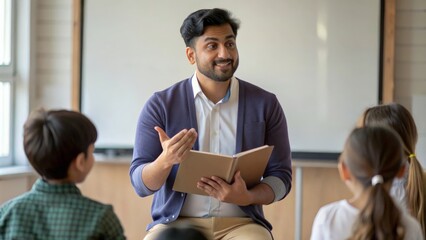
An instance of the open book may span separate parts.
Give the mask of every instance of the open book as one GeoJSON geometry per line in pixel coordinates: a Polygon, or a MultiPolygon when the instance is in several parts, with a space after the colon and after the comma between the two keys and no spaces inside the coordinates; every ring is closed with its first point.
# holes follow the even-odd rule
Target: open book
{"type": "Polygon", "coordinates": [[[217,154],[206,152],[191,150],[187,158],[180,164],[174,184],[173,189],[175,191],[197,194],[206,195],[203,191],[197,188],[197,182],[203,177],[217,176],[229,183],[232,182],[235,172],[239,170],[243,179],[244,179],[248,188],[252,187],[260,182],[261,179],[273,149],[273,146],[264,145],[264,146],[259,147],[236,154],[232,156],[217,154]]]}

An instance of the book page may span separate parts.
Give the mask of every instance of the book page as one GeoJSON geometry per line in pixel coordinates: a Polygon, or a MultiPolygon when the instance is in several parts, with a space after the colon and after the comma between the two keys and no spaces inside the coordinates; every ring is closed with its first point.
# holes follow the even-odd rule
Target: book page
{"type": "Polygon", "coordinates": [[[231,180],[233,175],[231,174],[233,158],[231,156],[215,154],[211,153],[191,150],[187,159],[182,162],[179,167],[173,188],[174,191],[186,192],[195,194],[206,195],[204,191],[197,189],[197,182],[203,177],[207,177],[216,176],[221,178],[228,182],[231,180]]]}
{"type": "Polygon", "coordinates": [[[235,168],[233,171],[234,173],[239,170],[243,179],[246,181],[247,188],[251,188],[259,183],[262,177],[268,162],[271,154],[273,150],[273,146],[268,146],[266,145],[261,147],[249,150],[236,155],[236,161],[235,168]]]}

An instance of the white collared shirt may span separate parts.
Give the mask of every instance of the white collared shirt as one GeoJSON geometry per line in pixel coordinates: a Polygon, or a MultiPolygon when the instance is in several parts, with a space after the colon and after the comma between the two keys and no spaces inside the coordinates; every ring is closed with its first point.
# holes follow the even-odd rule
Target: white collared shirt
{"type": "MultiPolygon", "coordinates": [[[[236,142],[236,135],[238,114],[239,81],[234,77],[232,77],[230,86],[224,98],[215,104],[207,98],[202,91],[195,73],[192,78],[192,82],[198,127],[199,150],[202,151],[231,155],[235,154],[236,142]]],[[[216,199],[211,197],[193,194],[188,194],[181,211],[180,216],[197,217],[242,217],[247,216],[237,205],[221,202],[216,199]]]]}

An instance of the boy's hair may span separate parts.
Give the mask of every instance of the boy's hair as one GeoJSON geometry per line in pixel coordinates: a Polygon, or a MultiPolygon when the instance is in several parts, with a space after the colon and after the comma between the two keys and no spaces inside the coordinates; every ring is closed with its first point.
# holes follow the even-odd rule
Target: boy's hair
{"type": "Polygon", "coordinates": [[[194,12],[189,15],[184,21],[180,29],[181,36],[182,36],[187,47],[193,47],[193,39],[200,36],[204,34],[205,28],[209,26],[219,26],[225,24],[230,24],[231,27],[235,36],[237,36],[237,32],[240,24],[238,20],[231,17],[231,13],[227,10],[216,8],[211,9],[202,9],[194,12]]]}
{"type": "Polygon", "coordinates": [[[97,130],[93,123],[85,116],[78,112],[66,110],[56,110],[46,111],[42,108],[31,113],[24,126],[24,151],[29,161],[35,170],[45,179],[62,179],[67,177],[68,173],[68,169],[72,161],[81,153],[87,154],[88,147],[96,141],[97,137],[97,130]]]}
{"type": "Polygon", "coordinates": [[[384,125],[390,127],[396,131],[402,139],[405,156],[404,158],[409,162],[407,186],[406,185],[407,205],[411,214],[419,221],[424,233],[426,229],[426,215],[425,211],[426,199],[425,200],[426,188],[424,178],[423,169],[415,154],[415,150],[418,137],[417,128],[414,120],[410,112],[405,107],[400,104],[394,103],[381,105],[369,108],[364,112],[363,121],[363,125],[384,125]]]}
{"type": "Polygon", "coordinates": [[[400,139],[396,132],[389,128],[381,126],[368,126],[366,127],[354,129],[349,136],[346,142],[344,152],[340,160],[345,164],[354,178],[361,183],[365,190],[369,192],[369,198],[366,206],[361,210],[353,229],[353,236],[349,239],[403,239],[405,233],[401,220],[401,214],[387,190],[385,189],[384,184],[390,184],[401,168],[403,164],[403,155],[402,144],[400,139]],[[372,180],[375,176],[384,179],[376,183],[372,180]]]}

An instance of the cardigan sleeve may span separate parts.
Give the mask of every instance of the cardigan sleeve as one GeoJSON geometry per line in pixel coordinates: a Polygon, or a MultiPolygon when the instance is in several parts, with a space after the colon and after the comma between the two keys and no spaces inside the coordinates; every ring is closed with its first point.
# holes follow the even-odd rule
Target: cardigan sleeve
{"type": "Polygon", "coordinates": [[[153,194],[154,192],[147,188],[142,179],[142,171],[145,166],[155,160],[161,153],[162,149],[158,134],[153,127],[158,126],[164,128],[164,122],[162,116],[162,105],[157,95],[155,93],[147,102],[140,113],[136,129],[135,141],[133,153],[133,159],[131,163],[130,170],[131,183],[132,183],[134,189],[138,195],[144,197],[153,194]]]}

